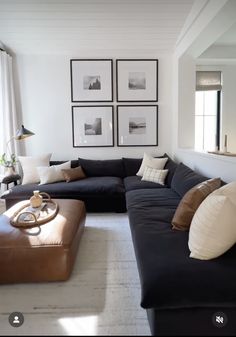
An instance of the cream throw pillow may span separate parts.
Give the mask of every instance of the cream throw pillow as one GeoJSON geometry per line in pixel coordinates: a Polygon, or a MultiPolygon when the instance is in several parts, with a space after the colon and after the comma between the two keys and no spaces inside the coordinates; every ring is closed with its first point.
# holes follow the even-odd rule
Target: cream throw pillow
{"type": "Polygon", "coordinates": [[[37,171],[37,167],[40,166],[49,166],[49,162],[52,154],[44,154],[46,155],[41,155],[36,157],[30,156],[18,156],[18,159],[21,165],[22,170],[23,172],[23,176],[22,185],[34,183],[39,183],[40,179],[40,178],[37,171]]]}
{"type": "Polygon", "coordinates": [[[148,166],[146,166],[144,170],[144,172],[143,176],[141,180],[144,181],[148,181],[161,184],[162,185],[164,185],[166,176],[167,176],[168,171],[167,169],[163,170],[160,170],[152,168],[148,166]]]}
{"type": "Polygon", "coordinates": [[[188,245],[191,252],[190,257],[205,260],[216,258],[224,253],[236,243],[236,182],[232,182],[211,193],[201,204],[194,215],[190,228],[188,245]]]}
{"type": "Polygon", "coordinates": [[[151,156],[145,153],[144,154],[144,155],[142,163],[139,170],[136,175],[139,176],[143,176],[145,167],[148,166],[155,169],[162,170],[164,167],[168,159],[167,157],[165,158],[154,158],[151,156]]]}
{"type": "Polygon", "coordinates": [[[45,184],[57,182],[61,181],[65,181],[65,178],[62,171],[64,169],[70,169],[71,167],[71,162],[69,161],[67,162],[59,165],[55,165],[48,167],[37,167],[37,169],[40,179],[40,184],[45,184]]]}

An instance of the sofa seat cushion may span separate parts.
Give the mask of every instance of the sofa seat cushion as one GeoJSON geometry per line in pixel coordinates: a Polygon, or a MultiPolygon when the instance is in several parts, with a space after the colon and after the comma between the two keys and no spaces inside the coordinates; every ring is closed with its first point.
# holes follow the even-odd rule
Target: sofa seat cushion
{"type": "Polygon", "coordinates": [[[132,208],[129,201],[129,215],[131,231],[139,271],[141,286],[141,307],[146,308],[167,309],[214,306],[225,307],[235,307],[236,299],[236,270],[235,266],[236,256],[236,246],[230,249],[227,253],[216,259],[208,261],[202,261],[189,258],[188,239],[188,233],[174,230],[171,229],[170,220],[174,212],[174,207],[168,206],[164,207],[144,206],[141,202],[138,209],[138,203],[132,208]]]}
{"type": "Polygon", "coordinates": [[[138,176],[129,176],[125,178],[124,179],[125,190],[128,191],[140,189],[158,188],[163,188],[164,186],[160,184],[148,181],[141,181],[142,177],[138,176]]]}
{"type": "Polygon", "coordinates": [[[126,199],[127,209],[129,210],[132,208],[136,209],[134,210],[139,210],[141,208],[147,207],[148,209],[154,207],[165,207],[173,209],[175,211],[181,199],[179,195],[171,189],[169,188],[163,188],[163,185],[162,188],[154,189],[143,189],[130,191],[126,193],[126,199]]]}
{"type": "Polygon", "coordinates": [[[117,177],[90,177],[85,179],[69,182],[59,182],[51,184],[40,185],[36,184],[20,185],[14,187],[2,196],[4,198],[21,199],[25,199],[29,198],[32,194],[34,190],[42,191],[48,193],[51,197],[56,198],[78,198],[83,196],[98,195],[105,196],[103,195],[110,196],[124,194],[125,190],[122,179],[117,177]]]}

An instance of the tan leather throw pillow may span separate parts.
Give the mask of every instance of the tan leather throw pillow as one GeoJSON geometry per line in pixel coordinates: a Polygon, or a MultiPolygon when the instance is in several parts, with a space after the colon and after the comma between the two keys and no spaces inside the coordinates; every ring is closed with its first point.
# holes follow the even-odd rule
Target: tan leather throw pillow
{"type": "Polygon", "coordinates": [[[78,167],[70,169],[63,169],[62,172],[63,175],[67,183],[68,182],[78,180],[86,178],[86,176],[81,166],[78,167]]]}
{"type": "Polygon", "coordinates": [[[184,230],[189,230],[192,219],[196,211],[205,198],[216,189],[220,188],[221,184],[221,178],[213,178],[215,179],[210,179],[198,184],[189,190],[184,196],[180,202],[173,217],[172,222],[173,229],[184,230]]]}

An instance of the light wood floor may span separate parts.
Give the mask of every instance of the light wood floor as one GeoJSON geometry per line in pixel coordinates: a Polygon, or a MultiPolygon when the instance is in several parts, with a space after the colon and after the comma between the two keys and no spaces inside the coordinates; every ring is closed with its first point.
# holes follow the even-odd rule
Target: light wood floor
{"type": "Polygon", "coordinates": [[[151,335],[146,316],[146,311],[140,308],[140,287],[138,274],[130,232],[127,214],[87,214],[86,228],[80,246],[72,276],[69,281],[57,283],[4,285],[0,285],[0,335],[106,335],[151,335]],[[25,322],[21,327],[15,328],[11,327],[8,322],[8,315],[16,310],[24,314],[25,322]]]}

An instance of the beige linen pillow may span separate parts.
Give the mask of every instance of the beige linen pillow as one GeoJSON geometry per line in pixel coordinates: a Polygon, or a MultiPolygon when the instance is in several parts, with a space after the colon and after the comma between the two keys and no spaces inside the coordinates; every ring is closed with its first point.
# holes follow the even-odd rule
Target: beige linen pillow
{"type": "Polygon", "coordinates": [[[194,215],[190,228],[188,245],[191,252],[190,257],[203,260],[207,260],[215,258],[223,254],[236,243],[236,182],[232,182],[211,193],[201,204],[194,215]]]}
{"type": "Polygon", "coordinates": [[[37,169],[40,179],[40,184],[45,184],[57,182],[66,180],[65,179],[62,170],[63,169],[70,169],[71,167],[71,163],[69,160],[68,162],[58,165],[53,165],[49,167],[37,167],[37,169]]]}
{"type": "Polygon", "coordinates": [[[46,154],[35,157],[33,156],[18,156],[18,159],[21,165],[22,170],[23,172],[23,176],[22,185],[34,183],[39,183],[40,179],[37,169],[38,166],[44,166],[48,167],[49,166],[49,162],[52,154],[50,153],[51,154],[46,154]]]}
{"type": "Polygon", "coordinates": [[[140,165],[139,171],[135,174],[138,176],[143,176],[145,167],[148,166],[152,168],[161,170],[163,169],[165,165],[168,160],[168,158],[167,157],[163,158],[154,158],[146,153],[144,153],[144,155],[141,166],[140,165]]]}
{"type": "Polygon", "coordinates": [[[63,169],[62,171],[64,178],[66,181],[67,182],[78,180],[86,178],[86,176],[81,166],[78,167],[70,169],[63,169]]]}
{"type": "Polygon", "coordinates": [[[199,206],[208,195],[221,186],[221,178],[213,178],[200,183],[195,186],[188,191],[181,200],[177,208],[172,220],[172,224],[174,229],[183,230],[189,230],[190,225],[193,217],[195,213],[199,206]]]}
{"type": "Polygon", "coordinates": [[[148,166],[146,166],[144,170],[144,172],[143,176],[141,180],[144,181],[148,181],[161,184],[162,185],[164,185],[166,176],[167,176],[168,171],[167,169],[163,170],[160,170],[152,168],[148,166]]]}

